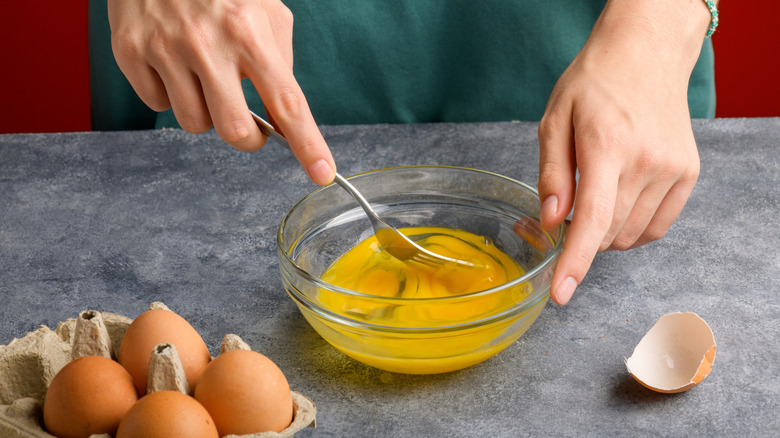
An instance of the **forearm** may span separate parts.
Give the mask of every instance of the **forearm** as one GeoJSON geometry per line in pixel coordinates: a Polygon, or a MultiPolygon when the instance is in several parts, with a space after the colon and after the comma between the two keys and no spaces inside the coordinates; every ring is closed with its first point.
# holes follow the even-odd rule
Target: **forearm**
{"type": "Polygon", "coordinates": [[[676,69],[675,73],[687,79],[697,60],[712,17],[704,0],[609,0],[593,30],[591,43],[601,43],[602,50],[609,48],[617,51],[623,48],[634,53],[615,53],[616,56],[627,56],[629,60],[634,55],[653,57],[652,61],[665,64],[668,69],[676,69]]]}

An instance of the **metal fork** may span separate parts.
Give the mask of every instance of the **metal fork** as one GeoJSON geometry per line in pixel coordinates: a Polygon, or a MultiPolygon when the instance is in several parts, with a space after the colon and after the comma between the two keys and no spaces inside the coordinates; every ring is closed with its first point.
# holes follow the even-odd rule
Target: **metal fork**
{"type": "MultiPolygon", "coordinates": [[[[474,267],[473,263],[441,255],[428,250],[420,246],[398,230],[380,218],[368,202],[354,186],[338,173],[335,173],[335,182],[352,196],[364,210],[370,221],[376,237],[381,247],[394,257],[403,261],[414,262],[427,267],[437,268],[447,264],[452,264],[469,267],[474,267]]],[[[285,137],[280,134],[271,124],[254,113],[250,111],[255,122],[262,133],[268,137],[272,138],[290,150],[290,146],[285,137]]]]}

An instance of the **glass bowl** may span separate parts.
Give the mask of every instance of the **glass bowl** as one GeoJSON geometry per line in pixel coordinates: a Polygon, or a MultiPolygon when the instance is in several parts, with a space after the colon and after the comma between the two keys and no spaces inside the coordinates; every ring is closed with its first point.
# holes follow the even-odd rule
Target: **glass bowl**
{"type": "Polygon", "coordinates": [[[430,226],[458,229],[489,238],[502,251],[514,259],[526,271],[523,275],[497,287],[472,293],[434,298],[407,298],[381,297],[341,288],[321,280],[322,274],[343,254],[373,233],[366,215],[344,190],[333,184],[316,190],[295,204],[282,221],[277,238],[281,275],[284,288],[309,323],[327,342],[354,359],[383,370],[412,374],[442,373],[465,368],[490,358],[517,340],[537,318],[549,299],[550,281],[563,244],[565,225],[550,231],[542,230],[538,220],[540,208],[538,194],[532,187],[501,175],[473,169],[444,166],[411,166],[366,172],[349,178],[385,220],[399,228],[430,226]],[[401,322],[391,316],[405,314],[401,322]]]}

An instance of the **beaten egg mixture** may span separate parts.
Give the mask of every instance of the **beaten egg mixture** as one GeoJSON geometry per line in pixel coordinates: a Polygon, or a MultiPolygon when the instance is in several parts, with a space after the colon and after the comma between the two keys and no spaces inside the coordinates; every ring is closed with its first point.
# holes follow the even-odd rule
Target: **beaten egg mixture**
{"type": "MultiPolygon", "coordinates": [[[[501,293],[474,294],[509,282],[523,275],[525,271],[511,257],[499,250],[490,239],[461,230],[436,227],[401,228],[404,234],[432,252],[473,263],[473,268],[450,263],[436,269],[400,260],[383,251],[373,234],[335,261],[320,278],[330,284],[361,293],[368,296],[343,294],[321,289],[317,300],[329,310],[342,316],[391,329],[444,327],[475,322],[510,308],[530,292],[530,285],[523,283],[501,293]]],[[[419,337],[401,333],[390,333],[371,343],[370,352],[363,346],[353,349],[337,347],[347,354],[365,363],[397,372],[414,373],[442,372],[465,367],[488,358],[515,340],[502,338],[508,322],[480,325],[459,334],[437,336],[435,342],[426,342],[419,337]],[[434,360],[415,358],[436,356],[434,360]],[[483,348],[486,344],[494,346],[487,349],[483,348]]],[[[360,331],[337,330],[347,341],[361,337],[360,331]]]]}

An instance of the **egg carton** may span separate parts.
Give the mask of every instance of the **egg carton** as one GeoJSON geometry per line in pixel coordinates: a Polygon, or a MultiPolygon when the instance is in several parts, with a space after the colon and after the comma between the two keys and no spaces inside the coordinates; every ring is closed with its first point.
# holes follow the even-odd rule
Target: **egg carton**
{"type": "MultiPolygon", "coordinates": [[[[132,319],[121,315],[107,312],[85,311],[78,318],[89,318],[104,326],[106,330],[77,331],[77,319],[73,318],[60,322],[54,330],[44,325],[21,338],[12,340],[9,344],[0,346],[0,438],[58,438],[45,431],[42,425],[43,402],[49,385],[57,372],[74,358],[92,354],[111,356],[118,350],[125,332],[132,319]],[[78,351],[84,345],[108,345],[111,351],[105,352],[78,351]],[[102,342],[79,342],[74,344],[74,339],[80,336],[94,337],[106,335],[110,338],[102,342]]],[[[292,438],[296,432],[308,427],[316,428],[316,406],[309,398],[295,391],[291,391],[294,408],[293,422],[282,432],[266,432],[244,435],[229,435],[222,438],[292,438]]],[[[227,335],[223,341],[222,349],[251,349],[237,335],[227,335]]],[[[161,303],[153,303],[149,308],[167,308],[161,303]]],[[[94,435],[90,438],[110,438],[110,435],[94,435]]]]}

